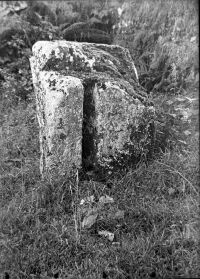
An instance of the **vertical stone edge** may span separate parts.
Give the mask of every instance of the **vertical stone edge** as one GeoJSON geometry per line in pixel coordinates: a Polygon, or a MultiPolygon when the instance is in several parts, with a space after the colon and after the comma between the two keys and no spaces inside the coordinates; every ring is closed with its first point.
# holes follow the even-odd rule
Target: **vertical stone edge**
{"type": "Polygon", "coordinates": [[[40,98],[41,91],[42,91],[41,87],[41,83],[39,77],[39,73],[40,69],[38,66],[37,59],[33,56],[30,58],[29,58],[32,75],[33,86],[35,95],[36,105],[36,114],[39,126],[39,134],[40,154],[40,168],[39,166],[41,176],[43,177],[44,169],[44,158],[43,147],[42,149],[43,144],[44,124],[43,112],[44,110],[44,105],[42,102],[43,98],[40,98]]]}
{"type": "Polygon", "coordinates": [[[82,161],[82,139],[83,105],[84,90],[80,79],[69,76],[65,76],[53,71],[41,71],[37,64],[37,59],[31,56],[30,60],[33,82],[36,99],[36,109],[39,126],[40,154],[40,171],[42,178],[47,177],[52,177],[55,175],[68,175],[72,172],[73,168],[80,168],[82,161]]]}

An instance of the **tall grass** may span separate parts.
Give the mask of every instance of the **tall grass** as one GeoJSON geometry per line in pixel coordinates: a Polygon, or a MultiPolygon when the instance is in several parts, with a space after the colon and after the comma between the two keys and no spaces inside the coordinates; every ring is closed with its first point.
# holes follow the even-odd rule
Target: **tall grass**
{"type": "Polygon", "coordinates": [[[136,1],[128,1],[124,7],[124,11],[120,23],[120,28],[117,36],[114,42],[121,44],[129,49],[139,71],[140,79],[141,83],[150,91],[154,89],[158,91],[174,92],[187,86],[195,81],[198,70],[198,45],[199,41],[198,34],[198,1],[174,1],[170,0],[164,1],[155,0],[147,1],[136,1]]]}

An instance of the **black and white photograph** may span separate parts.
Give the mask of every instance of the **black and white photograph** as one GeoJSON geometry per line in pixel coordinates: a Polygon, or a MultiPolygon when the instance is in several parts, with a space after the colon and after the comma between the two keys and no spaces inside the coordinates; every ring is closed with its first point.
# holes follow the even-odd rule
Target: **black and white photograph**
{"type": "Polygon", "coordinates": [[[199,0],[32,0],[20,1],[0,1],[0,279],[147,279],[200,278],[199,124],[199,0]]]}

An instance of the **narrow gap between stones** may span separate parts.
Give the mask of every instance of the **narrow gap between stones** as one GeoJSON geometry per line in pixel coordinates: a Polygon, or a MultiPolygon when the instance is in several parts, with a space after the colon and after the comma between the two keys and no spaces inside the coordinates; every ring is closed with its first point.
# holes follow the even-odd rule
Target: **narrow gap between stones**
{"type": "Polygon", "coordinates": [[[93,96],[93,92],[95,85],[96,81],[91,79],[86,79],[83,84],[84,88],[83,112],[83,117],[82,138],[82,168],[83,172],[93,171],[94,170],[96,155],[95,134],[95,128],[94,124],[95,118],[95,106],[93,96]]]}

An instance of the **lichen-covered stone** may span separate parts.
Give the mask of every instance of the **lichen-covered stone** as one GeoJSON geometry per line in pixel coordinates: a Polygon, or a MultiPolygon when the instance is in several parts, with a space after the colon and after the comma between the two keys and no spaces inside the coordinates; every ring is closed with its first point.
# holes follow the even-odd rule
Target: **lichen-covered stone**
{"type": "Polygon", "coordinates": [[[143,89],[138,86],[134,86],[138,83],[138,75],[134,63],[128,50],[122,47],[115,45],[94,44],[73,42],[68,42],[64,41],[56,41],[52,42],[40,41],[33,46],[33,53],[40,65],[40,69],[47,70],[52,70],[61,72],[66,75],[75,76],[82,78],[90,77],[100,79],[100,78],[119,79],[128,81],[131,85],[135,87],[133,90],[135,96],[137,91],[139,91],[138,97],[145,100],[147,96],[143,89]]]}
{"type": "Polygon", "coordinates": [[[136,163],[142,156],[146,156],[152,147],[153,141],[153,126],[154,108],[148,105],[146,92],[138,83],[137,72],[128,50],[114,45],[95,44],[60,41],[49,42],[39,41],[33,47],[33,56],[30,60],[33,74],[33,82],[35,87],[40,128],[41,156],[41,172],[43,173],[47,170],[54,170],[58,173],[65,173],[73,166],[88,169],[92,168],[106,170],[112,170],[116,167],[120,168],[136,163]]]}
{"type": "Polygon", "coordinates": [[[37,113],[40,130],[40,149],[41,153],[40,166],[41,175],[50,175],[55,177],[55,175],[70,175],[73,170],[80,167],[82,163],[82,129],[83,107],[83,87],[81,81],[75,77],[69,77],[61,75],[59,73],[51,71],[38,71],[37,62],[32,56],[31,61],[33,76],[33,82],[35,87],[37,106],[37,113]]]}

